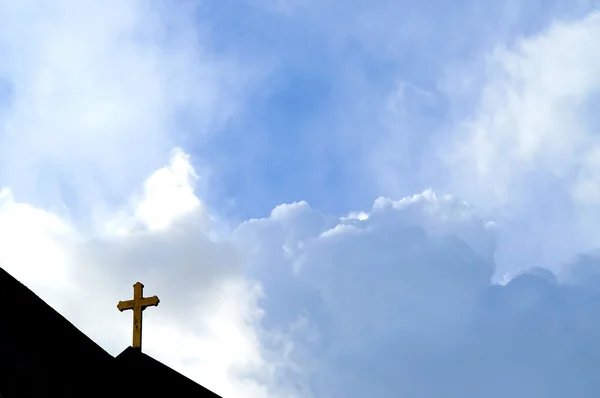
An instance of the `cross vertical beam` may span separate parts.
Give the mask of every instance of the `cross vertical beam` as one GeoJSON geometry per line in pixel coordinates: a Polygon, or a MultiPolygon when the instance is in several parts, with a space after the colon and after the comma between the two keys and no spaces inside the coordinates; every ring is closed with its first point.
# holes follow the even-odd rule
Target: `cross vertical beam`
{"type": "Polygon", "coordinates": [[[147,298],[143,297],[143,292],[144,284],[137,282],[133,285],[134,291],[134,296],[133,300],[121,301],[116,305],[120,312],[131,309],[133,311],[133,340],[132,347],[141,350],[142,340],[142,313],[147,307],[154,306],[158,306],[160,299],[156,296],[149,297],[147,298]]]}

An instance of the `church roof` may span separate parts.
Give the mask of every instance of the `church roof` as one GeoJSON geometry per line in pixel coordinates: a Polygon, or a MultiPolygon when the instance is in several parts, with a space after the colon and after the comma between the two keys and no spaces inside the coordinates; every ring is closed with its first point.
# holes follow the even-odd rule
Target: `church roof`
{"type": "Polygon", "coordinates": [[[91,397],[125,397],[127,385],[137,386],[136,391],[147,389],[145,397],[164,396],[170,393],[151,389],[166,387],[176,390],[173,395],[190,391],[189,396],[204,397],[219,397],[208,390],[150,357],[132,348],[127,349],[116,358],[109,354],[20,282],[0,268],[0,398],[33,397],[59,397],[68,398],[91,397]],[[130,372],[123,378],[123,371],[130,372]]]}
{"type": "Polygon", "coordinates": [[[216,394],[151,357],[145,354],[138,349],[129,347],[116,357],[119,373],[127,374],[129,378],[135,379],[143,381],[135,388],[136,392],[141,394],[146,397],[153,397],[158,391],[164,391],[159,396],[172,395],[203,398],[221,398],[216,394]],[[168,394],[165,392],[173,392],[168,394]]]}
{"type": "Polygon", "coordinates": [[[48,396],[77,397],[90,390],[88,386],[98,384],[97,374],[110,371],[114,358],[95,343],[35,294],[5,271],[0,268],[0,393],[2,397],[48,396]]]}

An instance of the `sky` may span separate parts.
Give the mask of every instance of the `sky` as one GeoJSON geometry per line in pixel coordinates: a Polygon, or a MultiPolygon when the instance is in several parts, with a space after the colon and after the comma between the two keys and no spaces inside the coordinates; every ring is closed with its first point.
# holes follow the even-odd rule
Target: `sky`
{"type": "Polygon", "coordinates": [[[145,310],[144,351],[224,397],[255,398],[389,397],[524,398],[596,397],[600,391],[600,284],[600,117],[600,2],[589,0],[470,1],[313,0],[129,1],[58,0],[53,2],[0,0],[0,264],[114,356],[131,342],[131,314],[118,312],[116,302],[131,298],[133,282],[144,282],[146,295],[159,295],[160,307],[145,310]]]}

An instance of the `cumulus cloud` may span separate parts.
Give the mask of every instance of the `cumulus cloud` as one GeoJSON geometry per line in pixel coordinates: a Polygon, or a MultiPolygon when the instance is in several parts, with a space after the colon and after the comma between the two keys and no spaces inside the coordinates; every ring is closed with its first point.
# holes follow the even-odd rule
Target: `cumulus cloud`
{"type": "MultiPolygon", "coordinates": [[[[264,267],[278,276],[262,279],[268,299],[264,304],[266,321],[280,324],[293,321],[292,314],[301,314],[312,328],[309,336],[318,336],[315,340],[306,339],[305,348],[316,357],[317,364],[311,363],[318,375],[316,384],[317,396],[362,396],[368,392],[389,396],[405,391],[412,383],[405,373],[411,366],[401,359],[389,362],[397,354],[417,344],[424,354],[432,350],[424,342],[443,347],[447,338],[465,325],[475,307],[479,296],[488,286],[493,270],[491,261],[493,236],[487,232],[487,225],[476,217],[467,205],[448,196],[438,196],[429,190],[423,194],[397,201],[378,199],[369,213],[363,212],[361,217],[331,218],[320,213],[304,203],[278,208],[269,218],[246,222],[237,229],[236,236],[239,241],[248,242],[254,248],[256,267],[264,267]],[[459,227],[444,232],[444,226],[454,223],[459,227]],[[393,368],[397,375],[396,381],[388,374],[393,368]],[[459,239],[458,235],[468,229],[470,233],[459,239]],[[372,361],[381,361],[386,364],[380,367],[372,361]],[[370,366],[376,367],[367,373],[370,366]]],[[[417,359],[422,355],[412,352],[412,357],[417,359]]],[[[260,268],[254,272],[262,275],[260,268]]]]}
{"type": "Polygon", "coordinates": [[[428,397],[450,396],[523,397],[593,397],[600,387],[592,369],[600,357],[600,347],[596,341],[599,324],[596,320],[598,293],[590,276],[598,273],[598,261],[588,257],[567,265],[559,278],[546,269],[531,268],[518,272],[499,285],[490,284],[493,274],[494,230],[489,221],[480,218],[469,205],[452,197],[427,192],[396,201],[379,198],[370,211],[348,217],[331,218],[303,203],[280,207],[269,217],[244,223],[236,230],[236,241],[251,248],[250,267],[254,275],[260,275],[265,289],[265,324],[294,324],[294,316],[301,315],[302,333],[293,334],[296,344],[293,356],[311,374],[309,380],[315,396],[337,396],[360,397],[366,395],[428,397]]]}
{"type": "Polygon", "coordinates": [[[301,397],[320,396],[409,395],[415,397],[457,396],[524,397],[594,396],[599,387],[591,365],[600,359],[595,306],[599,292],[587,283],[597,263],[593,258],[582,259],[564,270],[579,276],[559,283],[549,271],[531,270],[512,277],[505,285],[492,286],[495,224],[478,216],[470,205],[451,196],[428,191],[399,200],[377,199],[370,211],[354,212],[347,216],[324,215],[303,201],[276,207],[267,218],[243,221],[230,237],[210,237],[210,217],[193,191],[194,172],[183,153],[174,151],[171,163],[152,174],[138,196],[116,216],[125,221],[120,228],[108,228],[95,235],[87,235],[67,220],[14,200],[8,190],[3,190],[0,225],[21,229],[22,233],[4,234],[0,252],[1,266],[16,275],[111,352],[116,353],[130,340],[130,317],[117,311],[113,304],[131,295],[131,280],[144,280],[147,294],[159,294],[161,305],[146,312],[145,351],[225,396],[257,397],[286,396],[301,397]],[[140,209],[147,203],[157,203],[162,222],[155,225],[140,209]],[[31,236],[37,237],[37,258],[26,255],[31,236]],[[180,203],[195,203],[182,213],[180,203]]]}
{"type": "Polygon", "coordinates": [[[274,380],[279,368],[288,368],[285,352],[290,344],[286,335],[274,330],[269,331],[261,327],[263,311],[257,303],[264,294],[260,284],[244,275],[237,249],[230,243],[213,239],[208,232],[209,218],[193,191],[193,170],[184,154],[176,151],[169,165],[156,171],[146,182],[144,193],[114,217],[122,222],[119,228],[114,228],[114,219],[107,220],[111,225],[98,234],[86,235],[71,223],[50,212],[14,200],[9,190],[3,190],[0,217],[2,244],[0,248],[0,265],[39,294],[85,332],[113,354],[119,353],[130,341],[130,316],[116,311],[116,301],[132,296],[132,282],[139,280],[145,282],[147,295],[157,294],[161,299],[160,308],[145,312],[147,326],[144,335],[145,351],[224,396],[255,397],[281,396],[289,381],[274,380]],[[152,212],[141,211],[150,207],[152,212]]]}
{"type": "MultiPolygon", "coordinates": [[[[307,336],[296,336],[296,357],[314,371],[310,381],[316,396],[347,396],[478,397],[537,397],[594,396],[600,387],[592,371],[598,360],[597,290],[594,286],[598,257],[587,253],[596,246],[595,227],[597,217],[593,203],[576,195],[579,171],[595,138],[594,121],[587,106],[593,104],[597,17],[595,13],[584,19],[553,24],[548,30],[492,52],[484,64],[467,69],[472,76],[450,76],[457,81],[475,84],[462,90],[475,94],[476,112],[439,142],[449,181],[434,180],[476,205],[476,210],[455,198],[427,192],[398,201],[379,198],[371,211],[338,218],[320,213],[303,202],[278,207],[269,218],[247,221],[236,232],[236,239],[252,253],[250,270],[265,284],[265,324],[291,324],[300,313],[307,336]],[[490,285],[500,262],[500,274],[513,270],[500,285],[490,285]]],[[[453,99],[462,100],[464,92],[450,92],[453,99]]]]}

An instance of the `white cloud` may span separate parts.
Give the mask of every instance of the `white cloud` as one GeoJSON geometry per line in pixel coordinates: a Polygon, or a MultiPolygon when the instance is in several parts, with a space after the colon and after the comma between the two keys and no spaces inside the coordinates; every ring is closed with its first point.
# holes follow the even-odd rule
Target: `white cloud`
{"type": "MultiPolygon", "coordinates": [[[[129,215],[125,211],[118,214],[114,220],[108,222],[105,228],[109,234],[126,235],[132,229],[140,228],[152,231],[164,230],[174,222],[180,221],[184,217],[194,213],[196,222],[205,223],[210,220],[203,203],[199,200],[194,191],[195,184],[198,177],[195,171],[189,162],[189,155],[184,153],[178,148],[173,151],[170,164],[156,171],[144,184],[143,193],[132,201],[133,214],[129,215]]],[[[209,225],[206,225],[205,232],[210,231],[209,225]]]]}
{"type": "Polygon", "coordinates": [[[28,204],[16,202],[11,191],[3,188],[0,192],[0,239],[2,243],[0,253],[0,262],[6,270],[19,279],[26,280],[38,289],[68,289],[67,276],[68,271],[65,266],[66,258],[62,246],[64,241],[68,242],[73,238],[74,232],[72,226],[55,215],[44,211],[28,204]]]}
{"type": "MultiPolygon", "coordinates": [[[[0,54],[5,60],[0,71],[13,93],[2,109],[0,180],[12,188],[0,192],[0,266],[13,273],[114,355],[130,342],[130,314],[117,312],[116,301],[130,297],[133,281],[145,282],[147,295],[158,294],[162,304],[145,312],[144,350],[226,397],[394,396],[529,397],[596,396],[600,387],[593,369],[600,357],[596,341],[600,329],[592,304],[598,301],[597,292],[589,286],[598,266],[594,255],[580,257],[565,270],[568,288],[538,269],[512,274],[503,286],[489,286],[495,257],[520,269],[524,265],[558,266],[597,244],[595,206],[595,123],[582,106],[596,90],[598,17],[557,25],[538,37],[522,39],[515,47],[502,48],[491,54],[478,112],[441,152],[452,154],[453,178],[448,187],[487,210],[508,204],[497,223],[486,219],[464,201],[429,190],[398,200],[378,198],[371,209],[342,216],[323,214],[304,201],[277,206],[267,218],[244,221],[231,235],[215,234],[222,227],[193,189],[197,176],[185,152],[174,150],[170,164],[161,166],[177,142],[174,114],[194,109],[196,131],[206,135],[231,116],[248,77],[204,47],[185,12],[159,10],[137,1],[104,3],[65,1],[43,6],[20,2],[0,3],[0,54]],[[91,227],[72,214],[78,205],[96,215],[91,227]],[[51,196],[62,182],[76,191],[51,196]],[[58,207],[76,195],[75,206],[58,207]],[[557,188],[546,204],[548,188],[557,188]],[[548,210],[563,209],[551,219],[548,210]],[[142,188],[131,197],[131,186],[142,188]]],[[[369,37],[381,37],[386,30],[382,28],[369,37]]]]}
{"type": "Polygon", "coordinates": [[[475,103],[473,113],[457,126],[450,128],[450,134],[440,137],[438,149],[448,178],[437,180],[447,190],[500,218],[498,228],[499,241],[498,258],[502,272],[532,266],[546,267],[554,271],[577,255],[598,248],[600,242],[594,232],[599,221],[597,187],[600,183],[597,156],[599,152],[598,119],[594,111],[598,104],[600,81],[597,71],[600,67],[600,52],[596,44],[600,35],[600,14],[593,13],[581,19],[555,22],[542,32],[517,39],[513,44],[499,46],[487,54],[484,62],[448,76],[449,81],[471,81],[466,87],[449,89],[448,93],[454,102],[475,103]]]}
{"type": "MultiPolygon", "coordinates": [[[[586,359],[577,354],[578,345],[588,341],[597,327],[586,288],[576,284],[567,289],[539,271],[517,277],[503,287],[490,287],[494,233],[469,205],[450,196],[427,192],[395,201],[380,197],[369,212],[360,212],[361,216],[337,217],[322,214],[303,202],[277,207],[268,218],[246,221],[226,240],[214,240],[207,231],[203,206],[193,206],[185,213],[168,211],[193,193],[193,169],[181,153],[146,181],[160,181],[166,187],[178,186],[169,200],[158,201],[160,214],[170,214],[163,228],[153,229],[147,224],[134,225],[118,234],[105,229],[101,235],[88,235],[51,213],[15,201],[5,189],[0,213],[8,226],[27,225],[23,233],[3,234],[0,266],[14,273],[113,354],[130,342],[130,314],[117,312],[116,301],[130,297],[132,281],[144,281],[147,295],[158,294],[162,304],[145,312],[144,351],[225,396],[258,397],[363,396],[371,391],[385,397],[403,393],[417,398],[438,396],[445,391],[458,396],[478,396],[477,391],[493,386],[487,397],[564,396],[566,390],[587,398],[596,389],[591,373],[581,370],[586,359]],[[36,237],[44,261],[24,261],[30,236],[36,237]],[[561,324],[574,316],[576,331],[563,331],[561,324]],[[40,280],[40,266],[55,278],[40,280]],[[338,234],[323,234],[337,228],[338,234]],[[566,304],[556,307],[557,300],[566,304]]],[[[134,202],[117,217],[135,217],[141,201],[134,202]]],[[[151,201],[163,192],[148,190],[144,199],[151,201]]]]}
{"type": "Polygon", "coordinates": [[[569,286],[561,285],[550,271],[535,268],[515,274],[501,286],[489,286],[495,266],[490,259],[494,249],[494,231],[489,229],[489,222],[477,216],[470,206],[450,196],[426,192],[399,200],[378,199],[366,218],[342,217],[336,219],[322,214],[305,203],[282,207],[274,216],[243,223],[236,232],[236,241],[251,250],[248,267],[263,282],[266,298],[263,305],[265,322],[297,328],[299,323],[309,326],[310,333],[295,336],[295,346],[291,354],[308,375],[315,396],[361,397],[365,395],[427,397],[447,396],[534,397],[594,396],[600,387],[589,367],[600,358],[600,351],[595,336],[599,329],[593,304],[598,298],[598,289],[589,290],[590,274],[598,274],[598,263],[569,265],[579,278],[569,286]]]}
{"type": "Polygon", "coordinates": [[[215,221],[194,191],[197,175],[186,154],[173,148],[179,143],[199,143],[233,117],[259,67],[246,60],[240,69],[238,60],[214,53],[208,44],[210,25],[200,23],[195,3],[173,4],[110,1],[102,4],[92,1],[63,0],[50,4],[10,1],[0,2],[0,148],[0,187],[6,186],[0,197],[0,266],[19,278],[114,355],[130,342],[130,316],[116,312],[115,303],[132,295],[131,286],[138,279],[146,284],[147,293],[161,296],[161,308],[146,312],[145,348],[149,353],[225,396],[254,397],[280,396],[286,384],[272,381],[278,367],[287,366],[279,353],[287,340],[284,334],[260,328],[261,311],[257,304],[263,293],[258,283],[243,276],[238,252],[231,244],[215,239],[215,221]],[[131,197],[131,189],[145,181],[141,190],[131,197]],[[167,166],[161,167],[170,152],[173,158],[167,166]],[[267,350],[265,341],[280,341],[267,350]]]}
{"type": "Polygon", "coordinates": [[[160,165],[173,147],[182,142],[201,143],[231,117],[242,102],[251,78],[258,69],[248,60],[241,69],[236,67],[238,61],[214,54],[207,45],[208,24],[202,32],[197,27],[195,3],[186,2],[178,5],[132,1],[112,1],[99,3],[86,0],[62,0],[46,4],[27,1],[4,1],[0,3],[0,83],[9,89],[0,101],[0,155],[1,163],[0,182],[13,188],[16,195],[40,202],[45,206],[65,202],[111,206],[128,196],[129,191],[160,165]]]}
{"type": "Polygon", "coordinates": [[[468,167],[476,181],[483,185],[470,184],[472,189],[476,188],[501,202],[520,199],[509,195],[518,195],[528,186],[523,186],[523,179],[534,177],[538,171],[543,170],[558,178],[579,174],[579,179],[573,179],[575,191],[586,179],[585,169],[592,166],[593,154],[596,150],[595,125],[589,107],[600,87],[600,80],[595,72],[600,66],[600,53],[594,43],[600,34],[600,14],[592,14],[583,20],[553,24],[548,30],[536,36],[524,38],[511,47],[499,47],[489,55],[487,62],[487,81],[481,89],[479,108],[473,119],[468,121],[457,139],[456,152],[452,157],[464,168],[468,167]]]}
{"type": "Polygon", "coordinates": [[[118,215],[123,221],[135,216],[142,221],[153,221],[145,216],[154,213],[161,215],[160,226],[149,222],[140,225],[124,223],[120,230],[106,229],[99,235],[86,235],[54,214],[14,200],[9,190],[3,190],[0,211],[0,266],[17,277],[113,354],[120,352],[130,341],[130,314],[117,312],[116,302],[132,295],[132,283],[139,280],[146,284],[146,295],[157,294],[161,299],[160,307],[145,312],[144,351],[225,396],[254,397],[282,396],[287,384],[274,378],[279,368],[289,367],[284,352],[289,349],[288,338],[276,330],[266,331],[260,324],[263,314],[258,302],[264,296],[260,284],[244,276],[238,251],[231,243],[212,240],[207,232],[203,207],[194,193],[192,184],[195,173],[184,153],[176,152],[169,165],[156,171],[147,181],[144,199],[133,203],[129,210],[118,215]],[[139,212],[146,207],[146,203],[152,203],[153,213],[139,212]],[[186,208],[182,203],[195,204],[186,208]]]}

